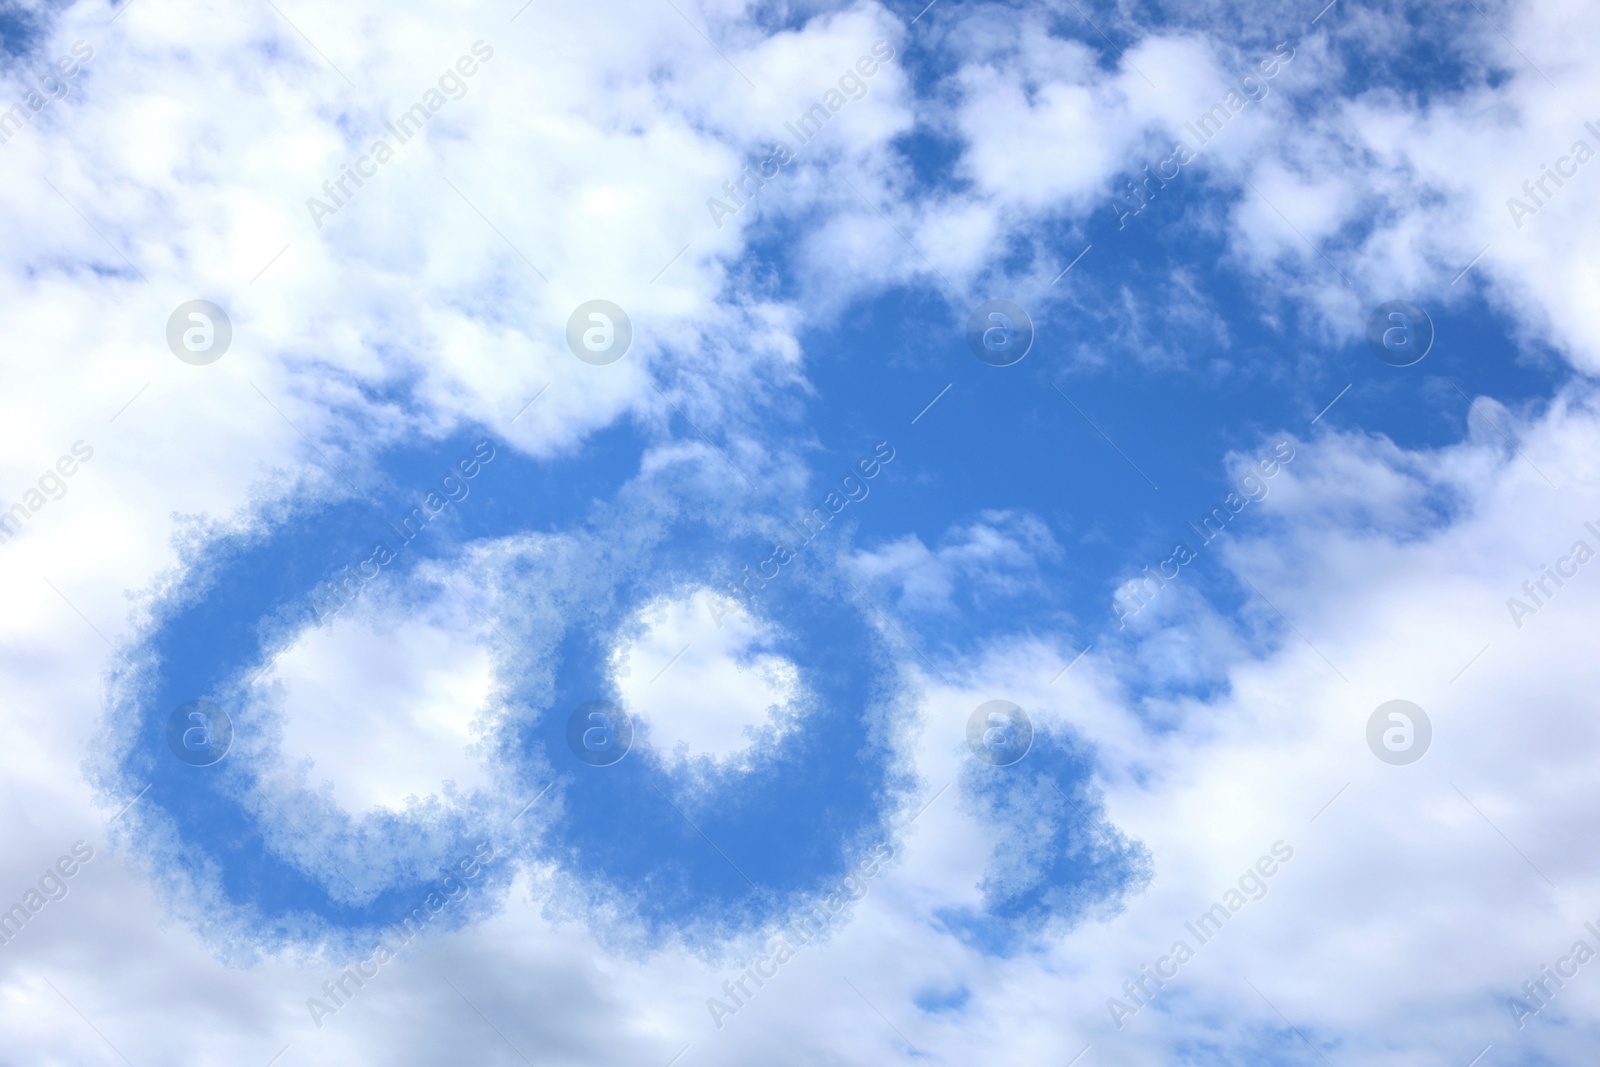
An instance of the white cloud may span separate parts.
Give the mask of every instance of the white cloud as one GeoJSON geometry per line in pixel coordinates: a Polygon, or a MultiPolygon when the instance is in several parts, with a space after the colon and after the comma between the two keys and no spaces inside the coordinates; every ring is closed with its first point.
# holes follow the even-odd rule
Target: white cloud
{"type": "Polygon", "coordinates": [[[282,717],[281,755],[316,788],[320,783],[346,812],[359,815],[379,806],[403,811],[408,797],[425,800],[438,795],[446,782],[463,793],[487,785],[487,776],[473,752],[480,719],[487,714],[495,679],[491,654],[457,612],[436,610],[432,617],[385,620],[357,604],[318,627],[307,627],[296,642],[275,657],[253,688],[257,716],[272,706],[282,717]]]}
{"type": "Polygon", "coordinates": [[[664,755],[680,760],[708,757],[721,764],[736,760],[760,739],[774,744],[792,729],[803,728],[801,701],[803,696],[796,666],[786,658],[760,650],[771,641],[772,623],[755,620],[731,601],[703,590],[674,600],[657,601],[642,608],[625,638],[612,653],[613,678],[630,713],[648,723],[652,745],[664,755]]]}
{"type": "Polygon", "coordinates": [[[856,551],[848,563],[855,576],[867,582],[884,582],[900,588],[899,603],[903,609],[916,611],[951,610],[958,583],[965,583],[979,596],[1016,595],[1026,590],[1040,560],[1058,557],[1060,550],[1047,526],[1033,515],[988,510],[970,524],[950,530],[937,549],[930,549],[913,533],[881,547],[856,551]]]}

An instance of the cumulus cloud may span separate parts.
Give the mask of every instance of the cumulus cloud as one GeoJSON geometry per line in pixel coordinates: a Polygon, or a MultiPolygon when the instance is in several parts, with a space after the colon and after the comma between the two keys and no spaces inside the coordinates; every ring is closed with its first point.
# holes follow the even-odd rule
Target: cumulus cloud
{"type": "Polygon", "coordinates": [[[640,634],[612,652],[613,669],[624,704],[650,727],[651,741],[664,752],[685,759],[703,756],[723,762],[744,752],[762,733],[774,742],[795,725],[790,704],[798,700],[799,677],[793,662],[758,650],[765,644],[762,626],[722,598],[703,590],[684,600],[661,602],[643,608],[638,619],[640,634]]]}

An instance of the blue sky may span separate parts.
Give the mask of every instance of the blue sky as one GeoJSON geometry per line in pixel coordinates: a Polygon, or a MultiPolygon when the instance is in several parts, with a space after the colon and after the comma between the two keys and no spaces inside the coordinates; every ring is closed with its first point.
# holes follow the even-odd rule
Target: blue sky
{"type": "Polygon", "coordinates": [[[1504,204],[1589,134],[1594,14],[1563,0],[1446,9],[1398,3],[1127,5],[645,3],[159,10],[143,1],[6,8],[5,255],[12,328],[3,471],[14,751],[0,791],[18,831],[0,853],[0,903],[22,908],[0,951],[0,1062],[302,1062],[734,1062],[1565,1063],[1591,1045],[1600,990],[1575,956],[1593,901],[1589,617],[1599,595],[1573,549],[1600,517],[1591,233],[1600,217],[1580,164],[1521,221],[1504,204]],[[968,348],[968,316],[990,299],[1021,305],[1035,330],[1025,359],[995,367],[968,348]],[[1368,319],[1395,299],[1425,308],[1435,335],[1425,359],[1396,368],[1368,347],[1368,319]],[[320,215],[306,206],[420,100],[428,125],[320,215]],[[1426,709],[1432,738],[1412,763],[1369,747],[1369,716],[1395,698],[1426,709]],[[830,119],[734,214],[711,209],[819,101],[830,119]],[[575,348],[593,300],[625,309],[633,341],[609,362],[575,348]],[[1014,763],[983,747],[1005,722],[968,723],[996,699],[1021,708],[1033,741],[1014,763]],[[1183,138],[1194,155],[1136,214],[1121,193],[1183,138]],[[195,299],[229,316],[227,348],[178,351],[195,299]],[[624,717],[631,740],[613,763],[581,740],[624,717]],[[96,852],[72,877],[47,872],[80,839],[96,852]],[[374,952],[409,915],[422,927],[388,958],[374,952]],[[1227,120],[1202,147],[1185,126],[1214,109],[1227,120]],[[1192,927],[1219,900],[1227,923],[1210,939],[1192,927]],[[149,1021],[171,1012],[207,1020],[191,1033],[149,1021]]]}

